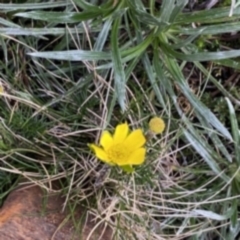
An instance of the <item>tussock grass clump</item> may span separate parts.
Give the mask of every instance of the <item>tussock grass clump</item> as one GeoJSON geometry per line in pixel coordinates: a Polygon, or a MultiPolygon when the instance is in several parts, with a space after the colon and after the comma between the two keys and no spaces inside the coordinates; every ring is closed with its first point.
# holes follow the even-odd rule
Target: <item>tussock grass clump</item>
{"type": "MultiPolygon", "coordinates": [[[[74,211],[75,204],[82,204],[101,221],[110,226],[113,230],[115,239],[225,239],[235,239],[239,233],[239,217],[238,213],[240,152],[239,147],[239,97],[233,89],[229,88],[231,79],[225,84],[232,72],[238,72],[240,68],[239,60],[240,50],[225,38],[220,37],[236,34],[239,30],[240,6],[233,0],[229,6],[214,5],[209,9],[203,5],[199,8],[186,1],[151,0],[93,1],[76,0],[70,1],[25,1],[0,4],[1,15],[0,42],[1,46],[0,75],[1,90],[0,143],[1,156],[0,173],[1,193],[3,198],[23,178],[48,190],[52,190],[52,181],[58,181],[66,198],[64,207],[69,207],[74,211]],[[127,173],[115,166],[109,166],[98,160],[88,147],[89,142],[98,144],[103,130],[113,130],[118,124],[127,122],[133,130],[139,128],[147,134],[149,120],[154,116],[161,116],[165,122],[166,128],[162,134],[149,137],[147,143],[147,152],[144,164],[136,167],[132,173],[127,173]],[[220,108],[214,108],[218,98],[225,104],[224,119],[220,108]],[[218,78],[215,68],[233,70],[218,78]],[[216,40],[217,46],[212,48],[211,41],[216,40]]],[[[75,219],[77,228],[80,219],[75,219]]]]}

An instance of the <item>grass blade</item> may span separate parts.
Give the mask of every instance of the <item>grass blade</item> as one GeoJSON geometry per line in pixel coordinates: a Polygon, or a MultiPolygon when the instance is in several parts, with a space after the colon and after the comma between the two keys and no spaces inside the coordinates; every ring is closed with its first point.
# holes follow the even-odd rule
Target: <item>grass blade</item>
{"type": "Polygon", "coordinates": [[[235,153],[236,161],[238,164],[239,167],[240,165],[240,135],[239,137],[240,132],[238,124],[238,119],[237,121],[235,110],[231,102],[228,98],[225,98],[229,109],[229,113],[231,122],[232,135],[233,137],[235,153]]]}
{"type": "Polygon", "coordinates": [[[63,1],[59,1],[55,2],[49,1],[51,2],[33,3],[28,3],[14,4],[10,3],[8,4],[0,3],[0,7],[1,11],[6,10],[12,11],[19,10],[25,10],[42,9],[49,9],[53,8],[62,7],[70,5],[72,5],[71,2],[63,1]]]}
{"type": "Polygon", "coordinates": [[[126,85],[126,80],[124,71],[123,67],[122,62],[120,51],[118,44],[118,34],[120,22],[120,19],[116,19],[113,24],[111,36],[112,56],[114,71],[114,77],[115,89],[117,93],[117,96],[118,102],[123,112],[126,110],[125,102],[126,94],[126,88],[125,83],[126,85]]]}
{"type": "Polygon", "coordinates": [[[110,53],[94,51],[74,50],[71,50],[67,51],[55,51],[35,52],[29,53],[27,54],[33,57],[39,57],[49,59],[63,60],[76,61],[86,61],[109,60],[111,59],[111,55],[110,53]]]}
{"type": "Polygon", "coordinates": [[[194,148],[198,153],[198,154],[202,156],[202,157],[215,174],[219,175],[219,177],[223,179],[226,183],[229,182],[229,177],[225,175],[218,165],[215,160],[207,150],[210,147],[205,146],[204,141],[204,140],[199,141],[200,139],[201,138],[196,138],[193,134],[188,131],[184,129],[183,131],[185,136],[194,148]]]}

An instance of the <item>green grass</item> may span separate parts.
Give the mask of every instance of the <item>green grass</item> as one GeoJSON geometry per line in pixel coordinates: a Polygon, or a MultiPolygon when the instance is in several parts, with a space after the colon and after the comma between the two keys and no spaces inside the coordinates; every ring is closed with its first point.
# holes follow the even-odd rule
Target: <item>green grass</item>
{"type": "Polygon", "coordinates": [[[0,81],[4,89],[0,102],[1,115],[0,120],[0,185],[1,199],[23,179],[50,190],[50,182],[57,180],[62,184],[62,191],[66,198],[65,206],[69,205],[73,209],[76,204],[85,204],[91,212],[113,229],[115,239],[147,239],[232,240],[240,234],[240,219],[239,208],[240,184],[239,113],[240,99],[237,75],[231,80],[226,81],[240,69],[238,39],[231,41],[233,34],[240,30],[240,1],[224,2],[208,10],[188,11],[187,1],[152,0],[90,1],[77,0],[69,1],[16,1],[11,4],[0,4],[0,43],[1,47],[0,70],[0,81]],[[147,133],[149,119],[155,115],[163,117],[167,127],[164,133],[148,141],[147,147],[148,151],[145,163],[132,174],[126,174],[116,167],[109,167],[97,160],[88,147],[88,143],[97,143],[103,129],[113,130],[116,125],[126,121],[134,128],[142,128],[147,133]]]}

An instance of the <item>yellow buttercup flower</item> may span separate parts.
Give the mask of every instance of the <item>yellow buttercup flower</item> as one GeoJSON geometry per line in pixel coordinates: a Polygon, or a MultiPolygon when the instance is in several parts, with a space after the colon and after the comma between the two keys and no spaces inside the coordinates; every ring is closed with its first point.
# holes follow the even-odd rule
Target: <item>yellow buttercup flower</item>
{"type": "Polygon", "coordinates": [[[157,117],[153,117],[150,121],[149,124],[149,128],[153,133],[158,134],[162,133],[163,132],[165,128],[165,124],[163,120],[161,118],[157,117]]]}
{"type": "Polygon", "coordinates": [[[129,133],[129,127],[127,123],[117,125],[117,126],[113,135],[111,135],[108,131],[104,131],[100,139],[100,146],[93,144],[89,144],[89,146],[95,153],[96,157],[103,161],[103,162],[107,163],[111,165],[117,165],[121,167],[135,165],[139,165],[143,163],[145,158],[146,153],[146,149],[144,146],[146,139],[141,129],[137,129],[129,133]]]}

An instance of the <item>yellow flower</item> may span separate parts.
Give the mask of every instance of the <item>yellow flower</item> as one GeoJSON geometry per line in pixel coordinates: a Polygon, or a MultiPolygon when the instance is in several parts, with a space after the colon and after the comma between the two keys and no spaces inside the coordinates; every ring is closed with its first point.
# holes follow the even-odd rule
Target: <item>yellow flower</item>
{"type": "Polygon", "coordinates": [[[138,165],[142,164],[144,162],[146,151],[144,145],[146,141],[145,137],[141,129],[137,129],[129,133],[129,127],[127,123],[117,125],[117,126],[113,135],[111,135],[108,131],[104,131],[100,139],[100,146],[93,144],[89,144],[89,146],[95,153],[96,157],[105,162],[111,165],[125,166],[138,165]]]}
{"type": "Polygon", "coordinates": [[[163,132],[165,128],[165,124],[163,120],[161,118],[157,117],[153,117],[150,121],[149,123],[149,127],[152,132],[156,134],[159,134],[163,132]]]}

